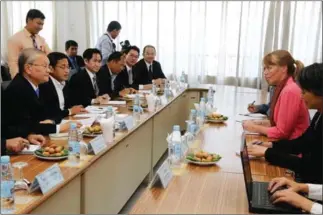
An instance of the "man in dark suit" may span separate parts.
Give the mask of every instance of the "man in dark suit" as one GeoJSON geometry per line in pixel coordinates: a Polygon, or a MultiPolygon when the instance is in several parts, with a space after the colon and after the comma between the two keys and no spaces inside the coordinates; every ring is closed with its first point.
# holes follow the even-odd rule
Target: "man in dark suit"
{"type": "Polygon", "coordinates": [[[142,59],[133,67],[134,79],[134,86],[138,89],[151,89],[152,85],[153,82],[158,85],[162,84],[166,78],[161,68],[161,66],[159,62],[155,61],[156,51],[154,46],[148,45],[144,47],[143,54],[143,59],[142,59]]]}
{"type": "Polygon", "coordinates": [[[136,46],[130,46],[124,50],[125,58],[125,66],[121,73],[120,73],[122,84],[127,88],[133,88],[134,77],[133,68],[133,67],[138,61],[140,51],[138,47],[136,46]]]}
{"type": "Polygon", "coordinates": [[[100,70],[102,56],[100,51],[95,48],[89,48],[84,51],[83,56],[85,63],[85,68],[71,77],[68,86],[68,94],[70,99],[70,105],[83,105],[83,107],[93,104],[99,104],[106,101],[110,98],[108,94],[103,94],[99,95],[99,89],[98,84],[97,77],[96,73],[100,70]]]}
{"type": "Polygon", "coordinates": [[[5,137],[9,139],[15,137],[25,137],[32,133],[36,133],[46,135],[52,133],[67,132],[71,123],[66,123],[59,125],[55,124],[56,119],[50,119],[47,115],[42,101],[39,97],[39,85],[48,81],[49,77],[49,71],[48,67],[49,61],[45,53],[34,48],[30,48],[22,51],[22,52],[18,60],[19,72],[6,89],[2,97],[2,119],[5,137]]]}
{"type": "Polygon", "coordinates": [[[99,89],[99,95],[106,94],[108,94],[112,99],[118,97],[118,96],[122,96],[128,93],[130,93],[130,89],[127,89],[127,88],[122,81],[122,76],[119,75],[124,67],[124,58],[122,53],[120,52],[113,52],[109,57],[106,65],[102,66],[100,70],[97,74],[98,83],[99,89]]]}
{"type": "Polygon", "coordinates": [[[69,74],[69,69],[68,58],[65,54],[58,52],[53,52],[48,54],[49,64],[50,74],[49,81],[40,85],[39,87],[40,91],[40,97],[44,104],[47,115],[55,118],[62,119],[70,115],[74,115],[86,111],[81,105],[71,107],[69,103],[67,88],[67,81],[69,74]]]}
{"type": "Polygon", "coordinates": [[[72,40],[68,40],[65,44],[65,50],[68,57],[68,61],[70,69],[69,80],[71,76],[76,73],[82,68],[85,66],[83,58],[81,56],[77,55],[78,49],[78,44],[76,41],[72,40]]]}

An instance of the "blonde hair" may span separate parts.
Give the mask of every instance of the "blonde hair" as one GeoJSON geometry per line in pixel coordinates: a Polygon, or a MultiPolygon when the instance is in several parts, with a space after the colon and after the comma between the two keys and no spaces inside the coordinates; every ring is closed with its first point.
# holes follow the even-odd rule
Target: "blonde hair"
{"type": "Polygon", "coordinates": [[[287,66],[287,71],[288,75],[292,76],[296,79],[300,71],[304,68],[304,64],[300,61],[299,60],[295,60],[289,52],[285,50],[276,50],[266,55],[263,60],[263,64],[268,66],[269,65],[287,66]]]}

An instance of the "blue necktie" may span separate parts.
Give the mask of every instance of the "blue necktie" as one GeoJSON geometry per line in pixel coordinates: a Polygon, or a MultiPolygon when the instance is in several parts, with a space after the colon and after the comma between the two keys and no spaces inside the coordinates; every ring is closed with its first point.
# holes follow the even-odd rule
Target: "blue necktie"
{"type": "Polygon", "coordinates": [[[39,96],[39,89],[38,87],[35,91],[37,96],[38,98],[39,96]]]}

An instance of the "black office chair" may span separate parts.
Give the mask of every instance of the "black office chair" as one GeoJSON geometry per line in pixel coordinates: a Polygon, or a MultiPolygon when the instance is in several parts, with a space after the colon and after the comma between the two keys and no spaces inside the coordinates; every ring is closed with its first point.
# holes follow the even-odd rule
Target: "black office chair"
{"type": "Polygon", "coordinates": [[[3,65],[1,65],[1,75],[2,81],[9,81],[11,80],[11,76],[9,70],[9,68],[3,65]]]}

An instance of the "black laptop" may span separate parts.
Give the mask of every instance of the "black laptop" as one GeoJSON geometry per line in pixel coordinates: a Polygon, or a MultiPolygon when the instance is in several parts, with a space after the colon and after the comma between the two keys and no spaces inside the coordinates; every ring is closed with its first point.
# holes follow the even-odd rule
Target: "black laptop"
{"type": "Polygon", "coordinates": [[[302,211],[290,205],[285,203],[275,204],[275,205],[271,203],[270,198],[271,194],[267,190],[269,182],[253,182],[252,177],[247,149],[245,138],[243,137],[240,153],[242,164],[244,174],[244,178],[247,194],[249,208],[249,212],[256,213],[267,213],[282,214],[280,213],[289,214],[297,214],[302,213],[302,211]]]}

